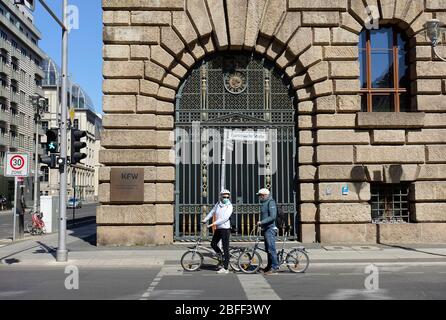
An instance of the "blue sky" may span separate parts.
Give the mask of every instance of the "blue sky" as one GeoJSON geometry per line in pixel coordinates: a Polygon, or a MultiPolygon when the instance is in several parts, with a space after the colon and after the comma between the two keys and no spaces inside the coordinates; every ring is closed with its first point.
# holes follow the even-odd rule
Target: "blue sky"
{"type": "MultiPolygon", "coordinates": [[[[86,91],[93,101],[97,112],[102,112],[102,21],[101,0],[69,0],[69,5],[75,5],[79,10],[79,29],[70,31],[69,42],[69,74],[72,80],[77,83],[86,91]]],[[[61,28],[45,10],[40,3],[36,0],[35,24],[42,33],[42,39],[38,45],[61,67],[61,28]]],[[[62,0],[47,0],[46,2],[61,19],[62,14],[62,0]]]]}

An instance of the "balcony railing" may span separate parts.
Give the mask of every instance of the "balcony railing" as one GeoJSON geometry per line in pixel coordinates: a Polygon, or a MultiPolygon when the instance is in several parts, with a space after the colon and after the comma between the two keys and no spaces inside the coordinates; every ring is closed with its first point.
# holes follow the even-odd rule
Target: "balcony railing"
{"type": "Polygon", "coordinates": [[[7,146],[8,144],[8,139],[7,135],[0,135],[0,146],[7,146]]]}
{"type": "Polygon", "coordinates": [[[18,93],[11,92],[10,98],[11,96],[11,102],[16,103],[16,104],[20,103],[20,98],[18,93]]]}
{"type": "Polygon", "coordinates": [[[10,66],[9,65],[2,62],[0,62],[0,73],[2,73],[9,74],[10,68],[10,66]]]}
{"type": "Polygon", "coordinates": [[[1,97],[5,97],[5,98],[9,97],[9,89],[6,87],[4,87],[0,85],[0,95],[1,97]]]}
{"type": "Polygon", "coordinates": [[[18,148],[19,142],[17,138],[11,138],[10,141],[10,147],[13,148],[18,148]]]}
{"type": "Polygon", "coordinates": [[[9,122],[9,113],[6,111],[0,110],[0,122],[9,122]]]}
{"type": "Polygon", "coordinates": [[[20,81],[20,76],[19,72],[13,69],[12,68],[11,77],[11,78],[17,81],[20,81]]]}
{"type": "Polygon", "coordinates": [[[10,118],[10,125],[14,126],[18,126],[19,124],[19,118],[20,117],[16,116],[11,115],[10,118]]]}
{"type": "Polygon", "coordinates": [[[7,41],[2,38],[0,40],[0,49],[4,49],[8,51],[9,53],[10,49],[10,45],[7,41]]]}
{"type": "Polygon", "coordinates": [[[35,65],[35,71],[34,69],[36,76],[37,74],[40,78],[44,79],[45,78],[45,74],[44,70],[40,67],[41,66],[35,65]]]}

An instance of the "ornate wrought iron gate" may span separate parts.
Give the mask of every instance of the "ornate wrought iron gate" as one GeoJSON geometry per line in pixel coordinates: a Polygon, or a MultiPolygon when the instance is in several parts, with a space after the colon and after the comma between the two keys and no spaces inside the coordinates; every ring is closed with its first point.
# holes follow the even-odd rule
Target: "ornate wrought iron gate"
{"type": "Polygon", "coordinates": [[[294,107],[293,99],[285,82],[275,70],[265,61],[249,55],[231,55],[227,54],[205,61],[198,67],[192,71],[188,79],[183,85],[177,98],[176,113],[176,154],[177,160],[176,173],[175,240],[190,240],[201,234],[200,221],[219,200],[223,138],[223,129],[230,129],[250,135],[254,133],[265,133],[268,137],[268,141],[234,141],[226,152],[226,187],[232,192],[231,199],[234,206],[234,212],[232,220],[233,232],[232,240],[245,240],[259,218],[260,205],[256,193],[261,188],[266,187],[270,189],[274,198],[288,216],[289,224],[294,226],[296,221],[295,190],[295,157],[296,153],[294,107]]]}

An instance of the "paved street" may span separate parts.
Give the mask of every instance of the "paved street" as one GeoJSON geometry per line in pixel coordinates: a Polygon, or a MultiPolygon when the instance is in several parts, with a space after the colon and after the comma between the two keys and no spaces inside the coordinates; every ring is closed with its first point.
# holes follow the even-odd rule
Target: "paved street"
{"type": "MultiPolygon", "coordinates": [[[[95,222],[97,204],[85,204],[79,209],[75,209],[74,221],[73,218],[73,209],[67,209],[67,220],[70,226],[73,221],[77,224],[82,223],[95,222]]],[[[13,224],[12,210],[0,212],[0,240],[5,239],[12,238],[13,224]]],[[[31,221],[31,215],[27,214],[25,217],[25,225],[31,221]]]]}
{"type": "Polygon", "coordinates": [[[67,290],[64,283],[67,276],[62,267],[48,268],[16,268],[5,266],[0,267],[0,299],[97,299],[204,300],[272,300],[281,299],[285,300],[340,299],[413,299],[417,300],[446,298],[446,274],[444,266],[418,266],[380,267],[379,272],[379,290],[366,290],[364,283],[368,275],[364,273],[364,268],[353,267],[313,267],[305,274],[291,274],[285,271],[276,276],[250,275],[239,274],[219,275],[209,270],[192,273],[184,273],[178,265],[166,265],[162,267],[140,268],[97,268],[79,267],[79,290],[67,290]]]}

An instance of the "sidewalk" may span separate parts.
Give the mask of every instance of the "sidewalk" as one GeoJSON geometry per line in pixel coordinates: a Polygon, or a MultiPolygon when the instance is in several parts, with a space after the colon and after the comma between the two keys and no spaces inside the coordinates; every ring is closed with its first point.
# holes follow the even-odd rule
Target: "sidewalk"
{"type": "MultiPolygon", "coordinates": [[[[69,251],[69,261],[65,263],[59,263],[55,260],[58,234],[54,234],[36,237],[13,244],[0,247],[0,269],[6,267],[23,266],[44,267],[74,265],[86,267],[141,268],[157,267],[166,264],[179,266],[181,256],[192,243],[176,243],[172,245],[164,246],[138,247],[98,247],[94,246],[95,238],[95,225],[89,225],[67,231],[67,247],[69,251]]],[[[310,266],[316,266],[320,267],[362,265],[374,264],[379,265],[446,265],[446,244],[430,245],[385,245],[381,244],[365,245],[359,244],[337,245],[305,244],[310,260],[310,266]]],[[[242,243],[237,243],[233,245],[250,246],[250,244],[242,243]]],[[[287,246],[296,246],[301,244],[294,242],[287,246]]]]}

